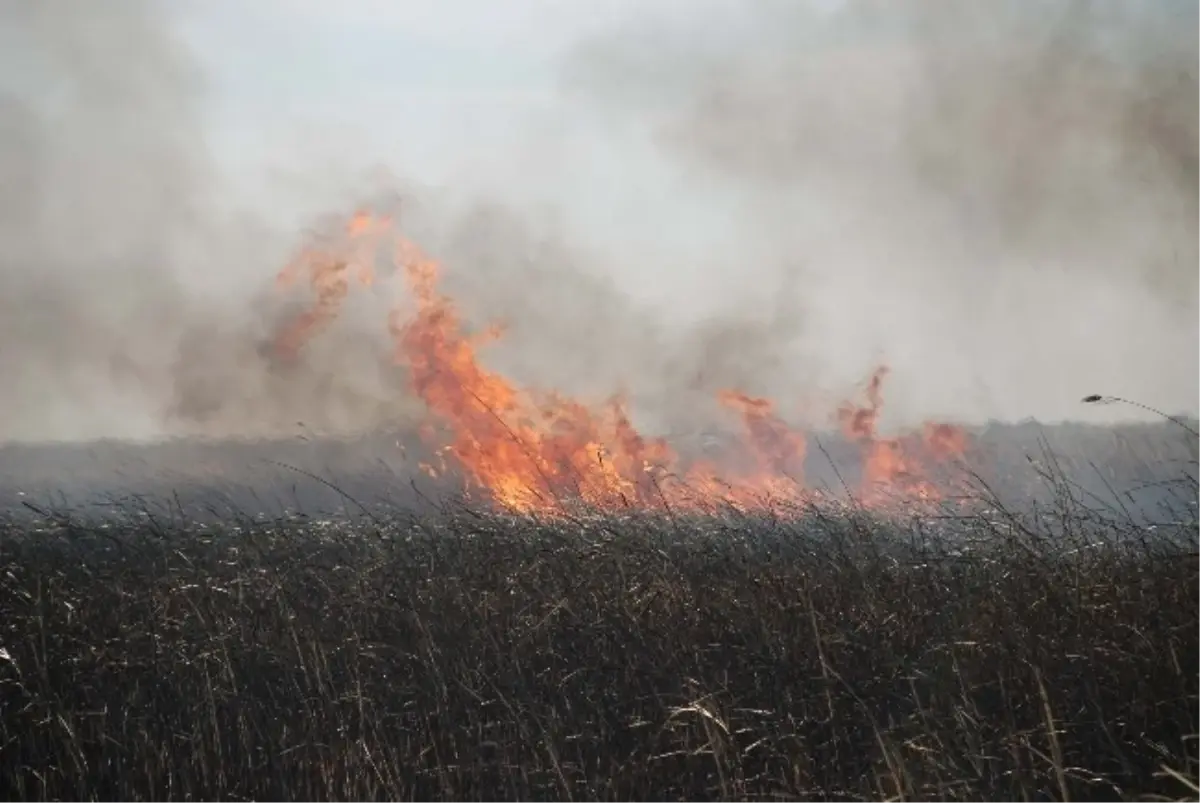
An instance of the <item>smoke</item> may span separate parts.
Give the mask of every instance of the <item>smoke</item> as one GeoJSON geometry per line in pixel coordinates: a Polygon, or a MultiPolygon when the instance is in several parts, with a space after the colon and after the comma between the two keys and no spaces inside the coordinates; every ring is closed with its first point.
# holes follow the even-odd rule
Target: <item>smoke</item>
{"type": "Polygon", "coordinates": [[[572,52],[563,74],[567,94],[596,110],[595,118],[638,127],[666,160],[739,201],[732,225],[755,258],[707,280],[732,299],[716,316],[728,325],[707,331],[742,359],[714,363],[708,349],[681,344],[681,358],[719,383],[749,371],[763,390],[789,394],[845,388],[879,360],[891,365],[885,413],[898,424],[935,416],[964,419],[1079,418],[1079,397],[1097,388],[1179,412],[1197,410],[1197,11],[1194,3],[902,3],[855,0],[818,4],[761,1],[691,4],[686,17],[643,13],[572,52]],[[766,366],[746,365],[767,351],[776,354],[766,366]]]}
{"type": "MultiPolygon", "coordinates": [[[[697,0],[657,16],[639,4],[622,25],[570,49],[553,113],[588,128],[591,139],[624,143],[610,171],[582,169],[580,152],[564,140],[486,152],[487,159],[547,185],[567,174],[621,186],[642,205],[606,223],[593,201],[592,241],[497,186],[490,192],[435,190],[382,175],[365,189],[350,177],[326,181],[319,166],[293,164],[293,194],[338,215],[365,198],[402,218],[404,231],[447,264],[446,285],[474,322],[507,324],[505,340],[487,351],[488,363],[532,383],[595,398],[626,389],[653,430],[686,429],[706,420],[716,391],[731,386],[774,397],[819,421],[881,362],[891,366],[883,411],[889,423],[910,424],[926,418],[1077,418],[1122,410],[1078,406],[1092,392],[1125,396],[1173,411],[1197,410],[1197,49],[1195,4],[903,4],[848,0],[820,7],[793,2],[697,0]]],[[[339,318],[290,363],[269,348],[279,324],[308,299],[276,290],[271,279],[306,233],[276,228],[230,204],[229,189],[206,152],[206,82],[161,3],[150,0],[0,2],[0,441],[126,438],[367,430],[414,415],[386,335],[392,285],[351,293],[339,318]]],[[[564,211],[589,205],[586,184],[559,192],[564,211]]]]}
{"type": "Polygon", "coordinates": [[[166,4],[145,0],[86,1],[0,2],[0,304],[0,440],[68,440],[104,437],[146,439],[175,434],[295,434],[298,421],[313,429],[367,426],[395,413],[397,379],[388,372],[382,322],[375,337],[355,320],[339,324],[301,365],[281,365],[267,347],[275,327],[299,300],[274,292],[270,280],[296,243],[297,232],[272,229],[229,205],[229,191],[206,153],[204,79],[178,35],[166,4]]]}
{"type": "Polygon", "coordinates": [[[110,4],[7,2],[0,6],[0,29],[5,30],[3,83],[0,95],[0,370],[6,376],[0,402],[0,431],[7,436],[76,435],[97,427],[132,436],[153,427],[140,398],[140,372],[170,359],[170,343],[152,335],[167,326],[171,310],[184,304],[183,284],[158,267],[172,259],[175,246],[194,221],[203,165],[189,102],[196,77],[175,52],[148,6],[134,1],[110,4]]]}
{"type": "Polygon", "coordinates": [[[636,373],[650,375],[659,334],[652,318],[637,311],[614,285],[552,226],[539,226],[506,198],[480,202],[469,192],[437,191],[383,173],[330,175],[333,166],[299,161],[313,152],[282,154],[280,179],[262,199],[293,211],[292,220],[324,211],[302,232],[232,205],[233,190],[205,149],[209,122],[204,74],[164,3],[152,0],[0,2],[0,314],[0,441],[43,441],[200,435],[261,437],[360,432],[411,421],[418,414],[387,337],[387,312],[401,290],[394,279],[375,291],[351,291],[337,319],[290,361],[271,348],[281,325],[311,301],[307,286],[284,292],[272,282],[276,271],[307,241],[336,230],[347,212],[361,204],[402,217],[404,231],[452,267],[447,280],[473,321],[508,324],[506,343],[491,356],[500,367],[545,385],[602,396],[621,384],[635,350],[647,357],[636,373]]]}

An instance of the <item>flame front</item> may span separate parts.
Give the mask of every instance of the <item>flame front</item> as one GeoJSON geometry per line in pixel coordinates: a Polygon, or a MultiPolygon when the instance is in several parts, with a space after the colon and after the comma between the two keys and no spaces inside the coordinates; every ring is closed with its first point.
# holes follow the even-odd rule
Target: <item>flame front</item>
{"type": "MultiPolygon", "coordinates": [[[[395,231],[391,219],[359,211],[330,246],[306,249],[280,273],[281,282],[290,283],[306,271],[316,302],[281,329],[275,341],[280,354],[295,357],[304,344],[335,317],[348,292],[351,274],[367,285],[373,281],[373,263],[381,247],[390,243],[394,267],[402,273],[417,307],[413,313],[395,307],[388,320],[397,363],[407,368],[413,392],[423,401],[439,426],[421,428],[441,457],[455,464],[471,491],[482,491],[493,501],[516,512],[553,512],[572,499],[603,509],[660,507],[702,509],[723,503],[747,510],[781,499],[793,502],[809,502],[818,496],[804,487],[803,467],[808,437],[785,422],[771,401],[730,388],[717,394],[720,405],[741,417],[743,438],[718,460],[684,462],[665,439],[644,436],[632,425],[626,400],[619,394],[592,406],[555,392],[526,389],[481,364],[476,348],[503,333],[496,327],[470,337],[453,302],[439,291],[440,265],[395,231]]],[[[939,488],[925,477],[921,466],[928,460],[944,461],[962,454],[966,446],[965,432],[947,424],[929,424],[920,435],[896,439],[879,438],[877,426],[885,368],[878,370],[867,385],[865,406],[843,405],[838,414],[845,434],[864,448],[863,501],[880,506],[901,498],[928,502],[941,498],[939,488]]]]}
{"type": "Polygon", "coordinates": [[[967,447],[967,435],[961,428],[942,423],[926,423],[921,432],[898,438],[883,438],[878,433],[878,419],[882,406],[882,383],[888,372],[886,367],[880,367],[870,377],[866,390],[867,403],[862,406],[843,404],[837,412],[844,434],[864,447],[864,461],[861,496],[864,502],[881,506],[893,501],[912,499],[936,502],[943,494],[937,484],[926,477],[925,467],[931,463],[946,463],[963,455],[967,447]]]}
{"type": "MultiPolygon", "coordinates": [[[[644,504],[650,486],[645,476],[655,463],[670,462],[670,451],[662,441],[643,439],[631,425],[619,396],[597,410],[553,393],[530,394],[481,364],[476,351],[478,340],[468,337],[452,301],[437,291],[439,266],[411,243],[400,240],[395,259],[403,271],[418,307],[411,317],[393,311],[389,324],[400,362],[408,366],[413,389],[444,426],[450,437],[449,451],[473,486],[485,489],[495,501],[520,512],[547,509],[564,497],[576,497],[596,506],[644,504]]],[[[494,328],[486,333],[487,340],[500,336],[494,328]]]]}

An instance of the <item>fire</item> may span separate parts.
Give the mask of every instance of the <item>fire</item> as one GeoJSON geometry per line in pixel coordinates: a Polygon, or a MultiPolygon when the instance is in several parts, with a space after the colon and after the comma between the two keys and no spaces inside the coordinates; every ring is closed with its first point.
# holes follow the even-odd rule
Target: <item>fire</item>
{"type": "Polygon", "coordinates": [[[373,283],[375,253],[390,231],[390,220],[385,217],[378,217],[360,210],[346,224],[341,234],[325,245],[304,249],[280,271],[277,281],[282,287],[294,284],[303,274],[307,275],[316,298],[311,308],[298,316],[275,338],[276,351],[282,356],[294,357],[302,346],[335,318],[349,291],[352,273],[366,287],[373,283]]]}
{"type": "MultiPolygon", "coordinates": [[[[532,510],[547,506],[549,500],[570,492],[595,505],[609,505],[635,491],[630,469],[638,454],[631,449],[606,461],[605,444],[628,442],[618,437],[624,414],[617,403],[607,415],[589,410],[581,404],[549,395],[539,403],[505,378],[483,367],[476,354],[477,343],[467,336],[453,303],[437,291],[438,265],[405,240],[399,243],[396,254],[418,306],[411,319],[395,311],[389,322],[399,360],[408,366],[414,391],[450,431],[449,451],[473,485],[486,489],[496,501],[517,510],[532,510]]],[[[499,336],[493,329],[488,338],[499,336]]]]}
{"type": "MultiPolygon", "coordinates": [[[[383,247],[390,248],[394,268],[403,275],[416,311],[397,306],[387,320],[397,363],[407,370],[413,393],[424,402],[437,426],[421,427],[441,460],[439,467],[424,466],[431,475],[457,470],[470,492],[481,492],[493,502],[516,512],[553,512],[572,499],[599,508],[638,508],[705,509],[721,503],[748,510],[778,499],[800,503],[818,500],[819,495],[805,488],[803,471],[808,435],[785,422],[772,401],[729,388],[717,394],[719,403],[741,419],[742,439],[717,460],[684,461],[664,438],[644,436],[631,422],[627,400],[620,393],[599,404],[588,404],[555,392],[521,387],[481,363],[478,347],[504,334],[498,326],[472,337],[452,300],[438,290],[442,266],[396,232],[392,220],[363,211],[356,214],[330,242],[303,250],[280,274],[280,283],[289,284],[306,274],[316,301],[279,331],[275,344],[280,355],[295,357],[306,342],[334,319],[349,291],[351,276],[368,286],[374,279],[373,265],[383,247]]],[[[940,499],[941,491],[922,471],[926,462],[945,462],[964,453],[966,433],[948,424],[928,424],[920,434],[884,439],[877,432],[884,368],[869,379],[865,405],[843,404],[837,416],[847,437],[860,444],[864,454],[862,501],[879,506],[897,498],[929,502],[940,499]]]]}
{"type": "Polygon", "coordinates": [[[864,502],[882,504],[891,499],[908,497],[928,501],[938,500],[942,494],[937,484],[926,478],[924,467],[931,462],[945,463],[962,456],[967,449],[967,435],[962,429],[944,423],[927,423],[921,433],[895,438],[883,438],[878,433],[878,419],[882,404],[881,385],[889,370],[881,366],[870,377],[866,390],[867,403],[861,407],[846,403],[839,408],[838,415],[844,434],[864,446],[864,460],[861,496],[864,502]]]}

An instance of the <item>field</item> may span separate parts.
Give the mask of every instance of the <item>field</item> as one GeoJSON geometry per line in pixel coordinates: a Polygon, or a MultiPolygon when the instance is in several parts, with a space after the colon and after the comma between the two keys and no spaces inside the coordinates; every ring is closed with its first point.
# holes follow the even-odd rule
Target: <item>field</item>
{"type": "MultiPolygon", "coordinates": [[[[877,799],[1196,799],[1200,661],[1194,444],[1167,427],[1120,430],[1003,430],[992,444],[1033,458],[980,483],[974,501],[940,514],[878,515],[847,501],[755,512],[575,511],[555,517],[510,516],[377,477],[373,495],[365,472],[334,483],[343,466],[325,450],[326,465],[282,469],[272,492],[228,469],[264,447],[180,447],[174,463],[206,475],[171,495],[164,452],[141,451],[145,464],[112,477],[106,505],[87,461],[108,465],[122,446],[1,449],[7,514],[0,545],[0,793],[5,799],[877,799]],[[1139,439],[1156,444],[1146,462],[1117,453],[1139,439]],[[73,495],[50,493],[54,478],[74,478],[73,495]],[[1056,458],[1050,445],[1086,445],[1056,458]]],[[[270,453],[272,466],[301,456],[270,453]]]]}

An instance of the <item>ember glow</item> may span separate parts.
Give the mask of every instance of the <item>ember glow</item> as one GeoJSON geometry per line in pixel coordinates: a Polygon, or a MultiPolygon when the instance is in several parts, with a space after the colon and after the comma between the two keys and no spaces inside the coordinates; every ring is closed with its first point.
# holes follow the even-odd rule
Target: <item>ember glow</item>
{"type": "MultiPolygon", "coordinates": [[[[773,401],[730,388],[720,391],[716,400],[740,422],[740,437],[716,458],[685,459],[663,438],[644,435],[632,423],[627,399],[618,392],[601,404],[588,404],[550,389],[525,388],[482,364],[479,347],[504,336],[499,326],[471,335],[453,300],[438,289],[442,266],[403,236],[390,218],[359,210],[336,236],[301,251],[278,276],[285,286],[306,277],[314,299],[310,307],[284,324],[274,340],[280,356],[296,359],[305,345],[336,317],[354,279],[369,287],[382,253],[405,281],[410,298],[395,306],[387,322],[397,366],[408,372],[412,392],[426,404],[431,420],[419,430],[442,464],[421,466],[430,475],[461,475],[467,490],[517,513],[551,513],[574,501],[602,509],[709,509],[722,504],[749,511],[779,501],[802,503],[820,501],[822,494],[805,486],[803,470],[809,435],[785,422],[773,401]]],[[[876,508],[901,503],[939,503],[946,495],[945,485],[930,478],[929,468],[952,466],[968,447],[966,433],[950,424],[928,424],[919,432],[889,439],[877,432],[886,367],[869,377],[863,403],[843,403],[836,414],[844,434],[862,449],[863,466],[859,501],[876,508]]]]}

